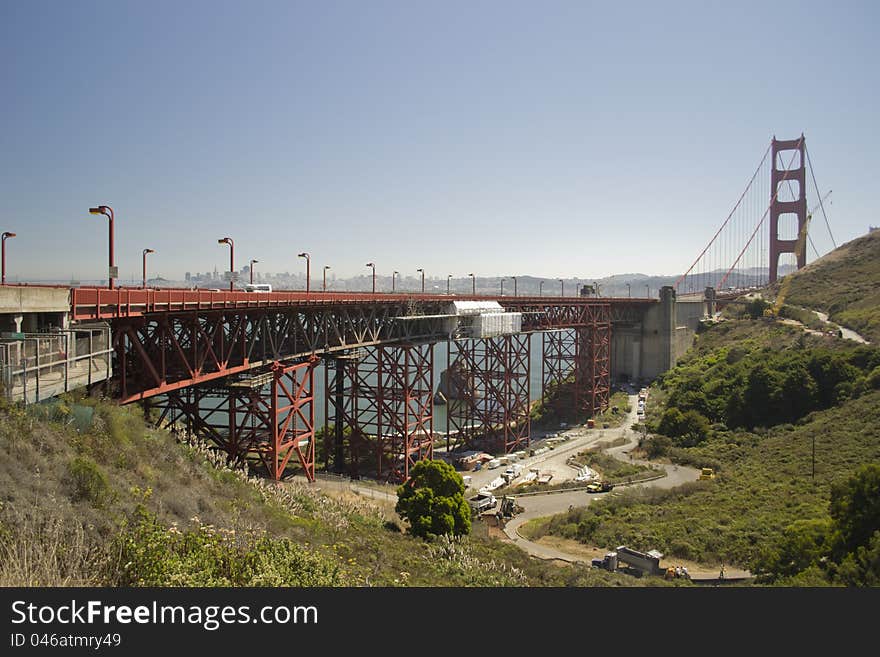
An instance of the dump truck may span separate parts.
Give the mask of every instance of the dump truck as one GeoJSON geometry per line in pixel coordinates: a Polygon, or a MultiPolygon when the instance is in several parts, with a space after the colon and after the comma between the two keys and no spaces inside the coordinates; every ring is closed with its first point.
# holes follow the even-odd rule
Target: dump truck
{"type": "Polygon", "coordinates": [[[475,496],[468,499],[468,503],[474,512],[478,514],[490,509],[497,507],[497,501],[494,495],[490,493],[480,493],[475,496]]]}

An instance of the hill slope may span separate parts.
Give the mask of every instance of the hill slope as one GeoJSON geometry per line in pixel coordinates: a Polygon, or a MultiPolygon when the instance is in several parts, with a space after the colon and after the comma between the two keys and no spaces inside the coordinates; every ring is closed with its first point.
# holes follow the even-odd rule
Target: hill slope
{"type": "Polygon", "coordinates": [[[856,331],[872,342],[880,341],[880,231],[875,231],[847,243],[792,275],[792,280],[787,302],[827,312],[832,320],[856,331]]]}
{"type": "Polygon", "coordinates": [[[213,450],[179,443],[170,433],[147,426],[139,409],[85,399],[38,406],[0,408],[0,586],[123,585],[190,586],[194,585],[313,586],[413,585],[417,586],[632,585],[627,578],[578,566],[563,567],[533,560],[510,543],[474,536],[459,542],[443,541],[427,542],[400,532],[397,521],[382,516],[375,507],[353,495],[341,498],[326,496],[319,486],[293,481],[278,485],[228,469],[213,450]]]}

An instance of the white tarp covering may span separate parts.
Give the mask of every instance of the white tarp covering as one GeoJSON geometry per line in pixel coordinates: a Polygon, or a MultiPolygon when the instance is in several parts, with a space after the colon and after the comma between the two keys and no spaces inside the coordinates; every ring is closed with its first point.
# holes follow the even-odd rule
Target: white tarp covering
{"type": "Polygon", "coordinates": [[[503,307],[496,301],[455,301],[449,304],[447,312],[460,318],[458,322],[458,333],[460,337],[483,338],[519,333],[522,326],[522,313],[505,312],[503,307]]]}
{"type": "Polygon", "coordinates": [[[488,312],[491,313],[500,313],[504,312],[503,308],[497,301],[471,301],[463,300],[461,301],[453,301],[449,306],[446,313],[460,316],[475,315],[488,312]]]}

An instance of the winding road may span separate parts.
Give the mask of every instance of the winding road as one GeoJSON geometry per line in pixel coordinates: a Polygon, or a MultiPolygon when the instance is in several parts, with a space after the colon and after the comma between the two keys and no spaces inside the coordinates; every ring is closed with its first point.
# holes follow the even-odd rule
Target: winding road
{"type": "MultiPolygon", "coordinates": [[[[595,499],[609,493],[590,494],[583,491],[577,491],[568,493],[551,493],[517,497],[517,503],[524,508],[524,512],[509,520],[504,528],[505,534],[518,546],[533,556],[544,559],[556,559],[572,563],[585,562],[583,557],[558,550],[526,539],[517,530],[523,524],[535,518],[543,517],[567,511],[570,506],[579,507],[587,506],[595,499]]],[[[615,433],[620,432],[628,441],[624,444],[604,450],[622,461],[648,465],[659,465],[646,461],[637,459],[631,460],[627,453],[638,444],[638,434],[630,428],[637,420],[637,395],[630,395],[629,400],[631,409],[622,429],[611,431],[615,433]]],[[[670,465],[660,465],[666,472],[666,476],[643,483],[627,485],[624,487],[651,487],[668,489],[699,478],[699,471],[690,467],[670,465]]],[[[619,484],[615,489],[624,488],[619,484]]],[[[584,446],[577,445],[575,450],[584,446]]]]}

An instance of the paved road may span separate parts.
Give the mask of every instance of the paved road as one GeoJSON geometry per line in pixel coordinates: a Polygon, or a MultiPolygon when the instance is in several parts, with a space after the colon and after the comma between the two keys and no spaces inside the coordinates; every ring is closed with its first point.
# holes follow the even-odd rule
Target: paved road
{"type": "MultiPolygon", "coordinates": [[[[869,344],[869,342],[856,332],[842,326],[834,324],[840,329],[842,338],[855,341],[864,344],[869,344]]],[[[825,323],[831,323],[826,313],[813,310],[819,319],[825,323]]]]}
{"type": "MultiPolygon", "coordinates": [[[[528,540],[519,535],[517,528],[532,519],[557,514],[568,510],[570,506],[579,507],[588,506],[594,499],[614,493],[590,494],[582,491],[567,493],[560,493],[522,497],[518,497],[516,502],[526,510],[507,523],[504,529],[505,533],[512,541],[531,555],[543,559],[557,559],[569,562],[584,562],[583,557],[566,553],[528,540]]],[[[608,437],[617,437],[622,435],[628,439],[627,444],[605,450],[621,460],[632,461],[628,453],[638,443],[638,434],[629,428],[637,421],[637,396],[630,396],[631,412],[622,429],[604,430],[608,437]]],[[[646,486],[668,489],[699,478],[699,471],[690,467],[667,465],[660,465],[666,470],[667,476],[640,484],[634,484],[627,487],[646,486]]],[[[633,463],[649,464],[649,462],[637,459],[633,463]]],[[[615,490],[623,487],[618,485],[615,490]]]]}

